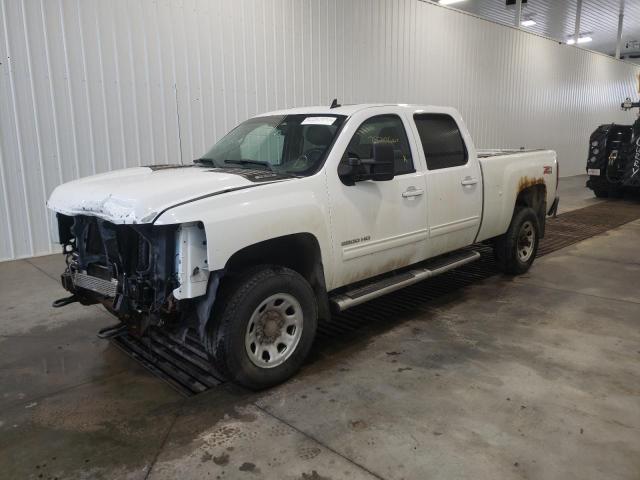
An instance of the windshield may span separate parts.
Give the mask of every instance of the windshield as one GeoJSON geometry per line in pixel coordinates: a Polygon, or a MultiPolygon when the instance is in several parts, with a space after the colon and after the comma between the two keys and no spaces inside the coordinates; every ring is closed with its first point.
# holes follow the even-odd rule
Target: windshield
{"type": "Polygon", "coordinates": [[[261,168],[280,173],[304,176],[312,175],[320,168],[338,130],[347,117],[340,115],[311,115],[298,114],[294,115],[254,117],[242,123],[217,142],[203,157],[195,161],[199,164],[221,168],[261,168]]]}

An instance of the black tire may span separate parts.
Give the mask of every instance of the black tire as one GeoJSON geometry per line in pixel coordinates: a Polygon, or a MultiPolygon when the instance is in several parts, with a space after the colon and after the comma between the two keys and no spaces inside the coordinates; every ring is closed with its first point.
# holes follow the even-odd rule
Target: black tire
{"type": "Polygon", "coordinates": [[[500,270],[504,273],[512,275],[522,274],[527,272],[535,259],[538,248],[540,236],[540,228],[538,216],[532,208],[522,207],[516,207],[515,211],[508,230],[505,234],[497,238],[494,244],[494,252],[496,261],[500,270]],[[524,260],[519,253],[519,239],[523,233],[523,229],[528,222],[533,231],[533,238],[531,242],[532,249],[529,256],[524,260]]]}
{"type": "MultiPolygon", "coordinates": [[[[207,326],[205,338],[205,347],[216,369],[228,379],[253,390],[258,390],[276,385],[288,379],[298,371],[308,354],[315,336],[317,325],[317,303],[312,288],[304,278],[293,270],[278,266],[265,265],[244,272],[222,288],[211,318],[207,326]],[[252,359],[245,342],[250,322],[255,326],[257,320],[250,321],[255,312],[261,322],[267,313],[256,313],[259,307],[263,307],[265,301],[279,295],[296,300],[302,312],[301,334],[285,360],[276,366],[263,367],[256,364],[260,359],[252,359]]],[[[285,321],[284,313],[273,313],[276,317],[275,324],[281,317],[285,321]]],[[[282,323],[273,335],[284,334],[282,323]]],[[[262,349],[263,343],[256,340],[252,345],[262,349]]],[[[266,326],[260,333],[267,332],[266,326]]],[[[276,312],[277,306],[271,312],[276,312]]],[[[264,312],[271,310],[266,308],[264,312]]]]}
{"type": "Polygon", "coordinates": [[[616,186],[613,186],[609,188],[608,195],[609,198],[617,198],[619,199],[624,197],[624,193],[622,189],[616,186]]]}
{"type": "Polygon", "coordinates": [[[608,190],[600,189],[593,189],[594,193],[597,198],[606,198],[610,195],[609,194],[608,190]]]}

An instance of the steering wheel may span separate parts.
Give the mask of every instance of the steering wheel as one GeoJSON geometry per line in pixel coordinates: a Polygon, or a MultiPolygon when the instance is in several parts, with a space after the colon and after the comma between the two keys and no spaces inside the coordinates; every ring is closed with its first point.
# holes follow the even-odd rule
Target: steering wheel
{"type": "Polygon", "coordinates": [[[290,164],[289,170],[298,171],[304,171],[314,166],[314,165],[322,156],[324,154],[325,148],[315,147],[308,150],[300,156],[290,164]]]}

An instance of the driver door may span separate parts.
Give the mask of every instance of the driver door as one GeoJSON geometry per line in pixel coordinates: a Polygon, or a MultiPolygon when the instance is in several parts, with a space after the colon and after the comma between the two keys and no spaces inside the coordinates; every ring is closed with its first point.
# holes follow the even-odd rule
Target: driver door
{"type": "Polygon", "coordinates": [[[332,288],[348,284],[402,267],[426,258],[427,227],[426,190],[424,170],[418,163],[420,157],[407,139],[408,126],[402,111],[395,114],[365,115],[349,138],[349,142],[339,162],[346,162],[349,157],[363,159],[372,158],[373,145],[378,142],[390,143],[394,149],[395,177],[387,181],[364,180],[350,186],[332,169],[328,170],[329,195],[333,235],[334,269],[332,288]]]}

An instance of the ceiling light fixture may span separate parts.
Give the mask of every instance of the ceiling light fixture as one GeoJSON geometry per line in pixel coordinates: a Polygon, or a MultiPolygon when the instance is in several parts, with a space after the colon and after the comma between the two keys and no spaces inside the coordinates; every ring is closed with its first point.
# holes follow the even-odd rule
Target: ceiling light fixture
{"type": "MultiPolygon", "coordinates": [[[[591,42],[593,40],[592,37],[588,36],[582,36],[580,37],[579,37],[577,42],[578,44],[587,43],[591,42]]],[[[574,39],[572,38],[570,38],[567,42],[568,45],[573,45],[576,43],[574,39]]]]}
{"type": "Polygon", "coordinates": [[[536,23],[534,20],[528,19],[521,22],[521,25],[525,27],[528,27],[536,25],[536,23]]]}
{"type": "Polygon", "coordinates": [[[439,0],[439,2],[438,3],[442,5],[449,5],[463,1],[465,0],[439,0]]]}

